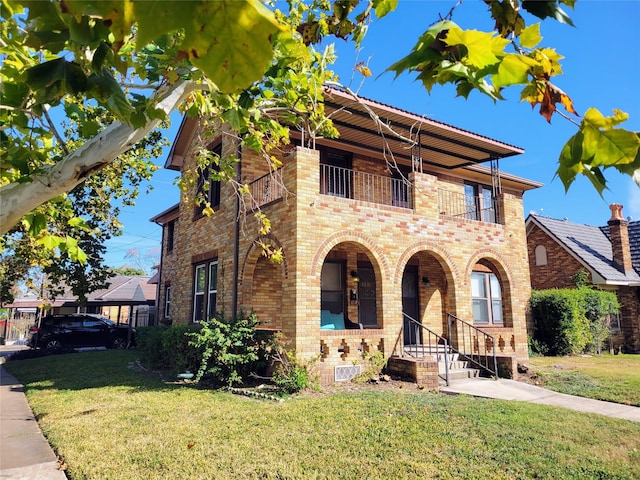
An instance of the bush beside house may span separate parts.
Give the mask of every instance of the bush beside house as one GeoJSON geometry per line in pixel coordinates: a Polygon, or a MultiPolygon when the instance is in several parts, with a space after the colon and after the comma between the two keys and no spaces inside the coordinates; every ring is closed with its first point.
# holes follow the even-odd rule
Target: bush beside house
{"type": "Polygon", "coordinates": [[[602,345],[609,335],[609,325],[608,320],[611,314],[618,314],[619,306],[616,296],[613,292],[609,292],[594,290],[588,287],[581,287],[576,289],[533,290],[530,302],[531,313],[534,321],[534,329],[532,339],[532,346],[535,353],[554,355],[577,355],[587,351],[600,353],[602,345]]]}
{"type": "Polygon", "coordinates": [[[147,327],[139,329],[137,336],[137,343],[142,362],[150,368],[169,371],[175,373],[194,372],[196,382],[206,379],[217,385],[232,385],[246,383],[252,374],[265,374],[270,367],[274,371],[273,382],[288,393],[294,393],[311,385],[310,365],[296,361],[294,353],[286,349],[288,344],[281,334],[273,334],[267,331],[256,329],[259,323],[255,314],[245,315],[241,313],[235,319],[225,319],[219,316],[197,324],[178,324],[167,326],[147,327]]]}

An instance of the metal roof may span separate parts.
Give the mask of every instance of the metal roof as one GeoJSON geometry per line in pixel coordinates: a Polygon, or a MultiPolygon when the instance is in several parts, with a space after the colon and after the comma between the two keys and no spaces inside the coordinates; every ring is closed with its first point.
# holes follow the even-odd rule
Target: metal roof
{"type": "Polygon", "coordinates": [[[424,163],[449,170],[524,153],[523,149],[397,108],[360,97],[357,100],[349,94],[335,89],[326,89],[325,94],[325,110],[340,133],[340,142],[369,152],[374,156],[379,156],[386,150],[391,150],[396,158],[411,161],[412,157],[421,157],[424,163]],[[392,134],[388,129],[392,130],[404,138],[413,140],[417,144],[412,147],[407,141],[392,134]],[[372,114],[378,118],[385,127],[380,127],[372,118],[372,114]]]}

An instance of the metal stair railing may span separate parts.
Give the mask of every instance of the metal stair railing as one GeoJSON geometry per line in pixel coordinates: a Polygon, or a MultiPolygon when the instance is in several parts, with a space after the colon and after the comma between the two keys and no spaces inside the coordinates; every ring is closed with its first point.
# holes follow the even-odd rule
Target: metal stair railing
{"type": "Polygon", "coordinates": [[[447,334],[452,350],[472,363],[493,375],[496,380],[498,379],[496,348],[494,337],[468,322],[458,318],[454,315],[449,313],[447,320],[447,334]],[[457,342],[453,341],[452,336],[455,332],[457,342]]]}
{"type": "Polygon", "coordinates": [[[399,338],[402,346],[400,357],[407,355],[418,358],[418,352],[420,356],[429,355],[434,355],[437,361],[439,355],[444,353],[445,367],[444,377],[442,377],[438,371],[438,376],[444,380],[449,387],[449,343],[446,338],[434,332],[417,321],[403,312],[403,320],[399,338]],[[405,332],[407,333],[408,345],[405,341],[405,332]],[[405,330],[405,324],[408,324],[409,328],[405,330]],[[412,351],[416,351],[414,356],[412,351]],[[409,351],[406,350],[409,346],[409,351]]]}

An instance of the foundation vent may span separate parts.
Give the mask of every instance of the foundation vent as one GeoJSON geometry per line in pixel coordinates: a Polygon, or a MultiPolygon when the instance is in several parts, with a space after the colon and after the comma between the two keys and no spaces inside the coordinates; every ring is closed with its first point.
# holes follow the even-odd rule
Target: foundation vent
{"type": "Polygon", "coordinates": [[[334,379],[336,382],[341,381],[346,381],[350,380],[356,376],[357,374],[361,373],[361,365],[347,365],[343,366],[336,366],[334,373],[334,379]]]}

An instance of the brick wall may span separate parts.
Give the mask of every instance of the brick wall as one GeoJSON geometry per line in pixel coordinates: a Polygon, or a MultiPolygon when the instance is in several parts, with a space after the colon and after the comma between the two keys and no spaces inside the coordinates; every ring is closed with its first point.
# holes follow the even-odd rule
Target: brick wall
{"type": "Polygon", "coordinates": [[[542,230],[538,226],[534,225],[528,235],[527,242],[528,259],[531,271],[531,287],[536,290],[541,290],[555,288],[575,288],[575,282],[570,278],[585,267],[564,249],[564,248],[551,238],[542,230]],[[539,245],[545,246],[547,257],[547,265],[536,265],[535,249],[539,245]]]}
{"type": "MultiPolygon", "coordinates": [[[[557,288],[576,288],[576,284],[570,278],[585,267],[579,262],[554,240],[537,226],[533,225],[528,235],[527,242],[528,255],[531,272],[531,288],[541,290],[557,288]],[[547,265],[536,265],[535,248],[540,245],[545,246],[547,257],[547,265]]],[[[621,343],[616,334],[613,339],[616,346],[623,342],[623,350],[629,352],[640,352],[640,296],[638,287],[621,287],[612,287],[615,291],[621,306],[620,315],[620,321],[622,342],[621,343]]],[[[533,331],[533,324],[528,326],[533,331]]]]}
{"type": "MultiPolygon", "coordinates": [[[[472,320],[470,277],[476,263],[482,262],[498,275],[503,290],[505,325],[486,329],[495,333],[502,355],[523,363],[527,361],[526,306],[530,295],[529,274],[521,195],[513,192],[503,194],[502,211],[505,225],[453,219],[438,214],[438,188],[461,189],[461,181],[426,173],[409,175],[415,186],[414,210],[320,195],[319,155],[317,151],[299,147],[284,159],[283,180],[287,190],[285,198],[264,208],[273,226],[267,237],[258,237],[252,213],[242,217],[239,240],[237,285],[239,310],[258,312],[270,328],[279,328],[293,343],[300,359],[315,359],[322,382],[332,381],[334,366],[362,362],[362,356],[382,351],[388,358],[397,346],[402,326],[402,278],[407,264],[417,265],[419,278],[428,277],[430,284],[420,283],[420,316],[425,325],[439,333],[446,331],[446,315],[449,311],[466,320],[472,320]],[[333,257],[345,258],[348,272],[356,269],[359,261],[368,260],[375,273],[378,328],[357,330],[320,331],[320,275],[324,260],[333,257]],[[263,259],[257,241],[267,241],[284,251],[284,264],[273,266],[263,259]]],[[[219,261],[218,308],[230,313],[234,281],[234,239],[235,195],[230,185],[223,184],[220,209],[211,217],[194,220],[193,209],[181,208],[173,261],[166,257],[169,266],[163,269],[161,282],[171,281],[172,290],[172,321],[182,323],[190,322],[193,300],[193,270],[195,261],[213,253],[219,261]]],[[[244,156],[242,171],[247,181],[262,175],[263,169],[248,164],[265,161],[249,152],[244,156]]],[[[384,166],[367,164],[368,159],[356,157],[353,164],[372,172],[384,173],[384,166]]],[[[348,317],[358,319],[358,304],[348,304],[348,317]]],[[[224,136],[223,152],[236,146],[224,136]]]]}

